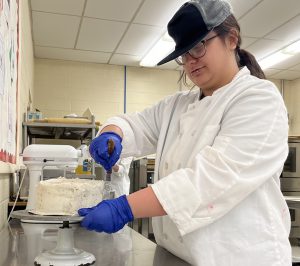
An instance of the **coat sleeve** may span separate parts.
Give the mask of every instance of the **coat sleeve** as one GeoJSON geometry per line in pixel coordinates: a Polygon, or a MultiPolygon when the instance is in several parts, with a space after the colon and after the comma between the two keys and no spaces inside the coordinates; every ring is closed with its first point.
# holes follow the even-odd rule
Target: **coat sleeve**
{"type": "Polygon", "coordinates": [[[111,180],[112,185],[115,190],[116,193],[116,197],[126,194],[127,195],[129,194],[130,186],[130,182],[129,173],[130,165],[132,161],[133,157],[126,157],[128,158],[121,159],[118,163],[119,168],[117,172],[112,171],[111,180]]]}
{"type": "Polygon", "coordinates": [[[121,157],[124,158],[132,156],[136,157],[140,157],[155,153],[160,132],[165,116],[170,113],[176,99],[181,94],[177,93],[177,94],[167,97],[163,100],[151,107],[147,108],[141,112],[134,113],[130,114],[126,114],[115,117],[108,119],[106,123],[102,127],[102,128],[108,125],[113,124],[121,128],[123,132],[123,139],[122,143],[123,147],[121,157]]]}
{"type": "Polygon", "coordinates": [[[119,168],[117,172],[112,171],[114,172],[111,173],[115,175],[118,177],[124,177],[128,176],[128,175],[130,168],[131,163],[133,159],[133,157],[127,157],[125,158],[124,158],[117,162],[119,168]]]}
{"type": "Polygon", "coordinates": [[[198,152],[193,160],[192,167],[178,169],[151,186],[157,197],[165,210],[177,227],[180,233],[184,235],[212,223],[223,216],[261,186],[265,182],[277,176],[281,171],[288,152],[288,147],[287,143],[288,131],[287,113],[282,99],[276,88],[266,88],[250,89],[238,96],[228,105],[220,125],[220,130],[211,146],[206,146],[198,152]]]}

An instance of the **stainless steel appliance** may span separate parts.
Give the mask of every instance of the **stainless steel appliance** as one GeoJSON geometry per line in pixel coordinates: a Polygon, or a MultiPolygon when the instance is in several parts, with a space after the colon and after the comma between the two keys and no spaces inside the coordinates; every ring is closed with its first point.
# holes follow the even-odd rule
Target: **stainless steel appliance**
{"type": "MultiPolygon", "coordinates": [[[[155,158],[148,158],[143,158],[133,161],[130,168],[129,175],[131,183],[130,186],[130,193],[134,192],[147,187],[150,184],[154,184],[154,176],[155,158]]],[[[137,231],[146,237],[152,240],[154,239],[154,236],[152,226],[152,222],[151,218],[142,218],[134,220],[136,221],[130,224],[130,227],[137,231]]]]}
{"type": "MultiPolygon", "coordinates": [[[[289,138],[289,153],[286,162],[285,161],[283,172],[281,178],[281,190],[285,196],[289,196],[300,197],[300,138],[289,138]]],[[[290,238],[291,242],[297,245],[300,239],[300,209],[290,209],[291,221],[292,228],[291,226],[290,238]]]]}

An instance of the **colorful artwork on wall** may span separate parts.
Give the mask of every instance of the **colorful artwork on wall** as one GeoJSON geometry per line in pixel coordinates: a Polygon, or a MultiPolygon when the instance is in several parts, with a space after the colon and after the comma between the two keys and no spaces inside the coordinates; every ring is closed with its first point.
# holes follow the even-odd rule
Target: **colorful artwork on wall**
{"type": "Polygon", "coordinates": [[[18,63],[19,29],[18,9],[19,5],[19,0],[0,0],[0,161],[12,163],[16,163],[16,148],[17,126],[17,103],[18,81],[18,63]]]}

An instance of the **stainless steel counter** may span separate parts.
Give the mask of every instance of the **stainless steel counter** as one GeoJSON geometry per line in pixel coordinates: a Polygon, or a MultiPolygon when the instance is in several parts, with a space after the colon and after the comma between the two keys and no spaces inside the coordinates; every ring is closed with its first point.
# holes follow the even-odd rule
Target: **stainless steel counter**
{"type": "MultiPolygon", "coordinates": [[[[75,247],[92,253],[96,258],[96,263],[93,265],[102,266],[155,266],[183,266],[190,265],[149,240],[130,228],[126,227],[118,233],[112,234],[99,233],[88,231],[80,227],[79,224],[71,224],[71,227],[74,229],[75,247]]],[[[16,218],[10,221],[10,227],[3,229],[0,233],[0,266],[27,266],[34,265],[34,258],[44,250],[50,250],[54,248],[56,243],[58,224],[37,224],[21,223],[16,218]]]]}

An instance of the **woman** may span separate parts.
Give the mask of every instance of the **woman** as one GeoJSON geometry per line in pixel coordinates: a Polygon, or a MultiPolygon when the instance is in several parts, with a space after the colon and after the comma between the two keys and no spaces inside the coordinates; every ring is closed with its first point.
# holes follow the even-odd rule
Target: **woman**
{"type": "Polygon", "coordinates": [[[288,131],[287,113],[281,95],[272,83],[264,79],[263,72],[252,55],[241,49],[240,29],[228,3],[222,0],[194,0],[186,3],[179,9],[168,24],[168,32],[177,44],[174,51],[158,64],[174,60],[183,65],[184,71],[189,78],[199,89],[188,92],[179,92],[140,113],[121,116],[109,119],[99,135],[91,144],[90,151],[95,160],[101,163],[108,171],[119,157],[122,149],[122,156],[142,156],[156,152],[156,177],[159,181],[152,186],[127,196],[103,202],[93,208],[80,210],[79,213],[86,216],[81,224],[90,230],[114,232],[122,228],[127,222],[139,217],[153,217],[153,228],[157,243],[193,265],[215,266],[291,265],[291,249],[288,239],[290,227],[289,211],[280,189],[279,179],[288,151],[287,143],[288,131]],[[110,156],[107,152],[107,143],[110,138],[115,142],[115,150],[110,156]]]}

